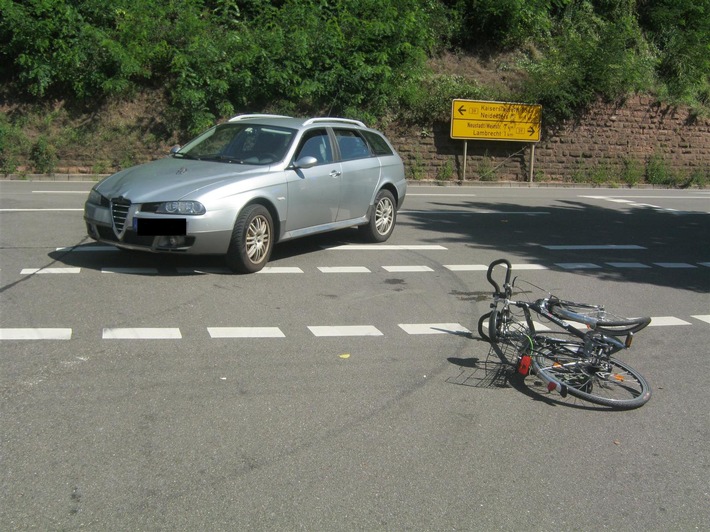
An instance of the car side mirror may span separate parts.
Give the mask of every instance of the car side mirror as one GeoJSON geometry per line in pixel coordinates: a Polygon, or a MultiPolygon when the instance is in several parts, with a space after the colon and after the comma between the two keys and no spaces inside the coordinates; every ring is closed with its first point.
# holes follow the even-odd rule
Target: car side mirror
{"type": "Polygon", "coordinates": [[[312,167],[318,164],[318,160],[312,156],[304,156],[293,163],[294,168],[307,169],[312,167]]]}
{"type": "Polygon", "coordinates": [[[172,155],[176,153],[180,150],[181,146],[177,145],[176,145],[171,148],[169,153],[172,155]]]}

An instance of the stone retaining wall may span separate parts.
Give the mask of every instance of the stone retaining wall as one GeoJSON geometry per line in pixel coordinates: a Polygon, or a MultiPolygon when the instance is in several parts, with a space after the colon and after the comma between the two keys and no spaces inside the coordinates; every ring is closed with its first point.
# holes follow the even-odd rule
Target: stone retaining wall
{"type": "MultiPolygon", "coordinates": [[[[670,170],[680,175],[690,175],[695,172],[710,173],[710,120],[695,117],[690,110],[656,103],[652,98],[636,96],[621,105],[601,103],[581,119],[566,122],[556,130],[544,129],[541,140],[535,147],[533,177],[534,181],[558,181],[569,180],[576,174],[602,166],[609,172],[621,171],[625,164],[633,164],[642,170],[651,158],[662,161],[670,170]]],[[[449,122],[436,122],[429,128],[385,131],[406,162],[409,178],[424,179],[459,180],[463,178],[463,163],[464,141],[451,139],[449,122]]],[[[530,178],[531,144],[514,142],[468,141],[466,164],[466,180],[526,181],[530,178]]]]}
{"type": "MultiPolygon", "coordinates": [[[[659,104],[652,98],[637,96],[622,104],[599,103],[590,112],[576,120],[566,122],[555,130],[545,127],[545,113],[543,108],[543,130],[540,142],[536,144],[533,171],[530,167],[532,144],[500,141],[468,141],[464,176],[464,141],[450,139],[450,122],[435,122],[426,127],[403,129],[393,127],[384,131],[404,158],[408,179],[419,180],[468,181],[492,181],[527,182],[531,176],[535,182],[595,181],[588,176],[595,168],[601,168],[605,174],[623,173],[625,165],[632,165],[641,179],[650,160],[654,159],[679,176],[686,177],[698,173],[710,182],[710,119],[695,117],[689,109],[659,104]]],[[[109,161],[96,154],[76,152],[73,157],[61,157],[54,170],[58,174],[101,174],[114,172],[127,164],[123,161],[143,162],[166,156],[171,144],[146,149],[146,144],[131,147],[131,154],[117,154],[109,161]]],[[[18,170],[25,173],[33,170],[26,164],[18,170]]]]}

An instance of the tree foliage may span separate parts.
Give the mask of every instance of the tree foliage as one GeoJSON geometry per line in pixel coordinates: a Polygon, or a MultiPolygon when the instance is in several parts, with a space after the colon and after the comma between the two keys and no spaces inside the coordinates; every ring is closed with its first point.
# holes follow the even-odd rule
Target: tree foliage
{"type": "Polygon", "coordinates": [[[438,80],[426,71],[427,58],[449,48],[472,54],[495,50],[523,50],[525,59],[515,66],[528,72],[530,82],[511,97],[545,104],[549,116],[566,117],[600,96],[613,99],[635,91],[655,92],[692,105],[710,106],[710,0],[139,0],[0,0],[0,71],[4,89],[39,101],[59,98],[93,103],[116,97],[130,97],[136,90],[164,88],[180,128],[193,133],[234,112],[264,110],[279,112],[337,114],[368,118],[399,114],[420,119],[430,118],[442,101],[467,94],[485,94],[485,88],[455,76],[438,80]]]}

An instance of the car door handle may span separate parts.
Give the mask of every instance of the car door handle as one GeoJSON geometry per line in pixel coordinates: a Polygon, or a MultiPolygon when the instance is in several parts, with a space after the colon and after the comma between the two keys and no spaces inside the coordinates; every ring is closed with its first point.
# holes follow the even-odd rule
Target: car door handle
{"type": "Polygon", "coordinates": [[[338,177],[340,176],[342,172],[337,170],[332,170],[329,175],[334,178],[338,177]]]}

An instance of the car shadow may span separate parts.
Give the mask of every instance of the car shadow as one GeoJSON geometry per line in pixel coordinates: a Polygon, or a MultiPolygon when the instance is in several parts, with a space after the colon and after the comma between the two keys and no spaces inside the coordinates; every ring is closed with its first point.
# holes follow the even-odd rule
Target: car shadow
{"type": "MultiPolygon", "coordinates": [[[[200,275],[206,273],[228,275],[237,275],[227,267],[224,257],[220,255],[187,255],[128,250],[101,243],[97,243],[86,236],[73,245],[53,251],[48,254],[49,262],[43,268],[58,266],[77,267],[101,271],[119,271],[124,274],[142,276],[150,275],[171,276],[200,275]]],[[[352,228],[306,237],[277,244],[274,248],[268,266],[277,267],[280,261],[312,253],[326,248],[360,241],[358,232],[352,228]]]]}

